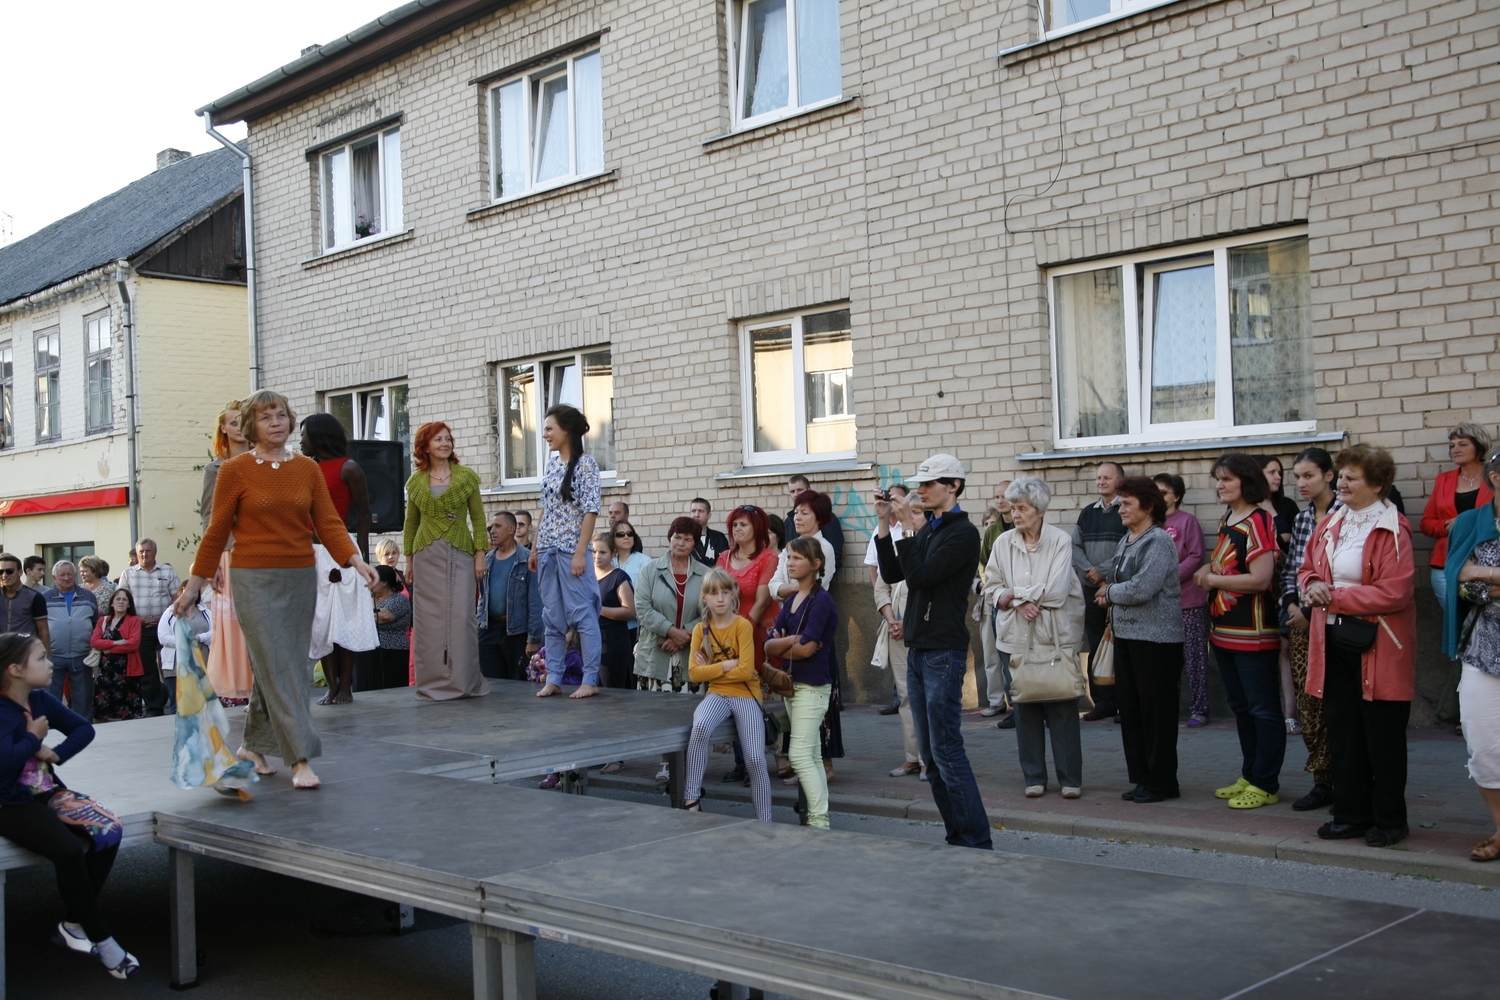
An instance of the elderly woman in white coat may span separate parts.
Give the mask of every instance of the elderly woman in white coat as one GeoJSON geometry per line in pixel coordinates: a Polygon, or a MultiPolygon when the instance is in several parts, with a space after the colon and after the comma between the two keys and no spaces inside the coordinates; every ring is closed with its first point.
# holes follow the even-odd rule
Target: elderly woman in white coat
{"type": "MultiPolygon", "coordinates": [[[[996,642],[999,649],[1015,658],[1026,652],[1031,636],[1066,649],[1077,650],[1083,640],[1084,601],[1081,583],[1072,569],[1072,535],[1043,522],[1052,494],[1043,480],[1025,475],[1012,482],[1004,494],[1012,507],[1013,529],[1000,535],[993,546],[985,573],[984,601],[996,610],[996,642]]],[[[1055,770],[1064,798],[1075,799],[1081,795],[1083,769],[1077,698],[1053,701],[1018,703],[1015,707],[1018,754],[1029,799],[1044,795],[1047,783],[1045,736],[1050,729],[1055,770]]]]}

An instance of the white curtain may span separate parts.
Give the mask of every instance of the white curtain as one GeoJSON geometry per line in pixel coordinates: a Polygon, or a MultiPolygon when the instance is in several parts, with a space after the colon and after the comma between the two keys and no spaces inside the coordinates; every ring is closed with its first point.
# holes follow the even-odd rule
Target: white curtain
{"type": "Polygon", "coordinates": [[[602,108],[602,86],[600,54],[595,52],[574,60],[573,67],[574,101],[575,113],[577,174],[587,174],[602,170],[604,166],[602,108]]]}
{"type": "Polygon", "coordinates": [[[838,0],[796,0],[799,105],[806,105],[841,95],[842,91],[838,0]]]}
{"type": "Polygon", "coordinates": [[[789,99],[789,72],[786,0],[755,0],[748,5],[745,17],[745,36],[742,41],[744,52],[742,91],[743,101],[742,118],[752,118],[787,106],[789,99]]]}

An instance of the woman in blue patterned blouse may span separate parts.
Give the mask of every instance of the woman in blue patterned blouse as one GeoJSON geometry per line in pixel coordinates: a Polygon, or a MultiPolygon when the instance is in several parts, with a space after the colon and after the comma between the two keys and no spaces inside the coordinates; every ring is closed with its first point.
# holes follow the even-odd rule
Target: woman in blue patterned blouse
{"type": "Polygon", "coordinates": [[[593,456],[584,453],[584,437],[590,426],[584,414],[571,405],[559,404],[547,409],[541,434],[553,453],[546,464],[541,493],[542,515],[528,564],[538,576],[542,598],[548,678],[538,697],[560,694],[568,631],[578,632],[584,664],[582,684],[569,696],[576,699],[597,695],[601,656],[601,638],[598,621],[601,603],[597,582],[589,569],[588,551],[600,505],[599,468],[593,456]]]}

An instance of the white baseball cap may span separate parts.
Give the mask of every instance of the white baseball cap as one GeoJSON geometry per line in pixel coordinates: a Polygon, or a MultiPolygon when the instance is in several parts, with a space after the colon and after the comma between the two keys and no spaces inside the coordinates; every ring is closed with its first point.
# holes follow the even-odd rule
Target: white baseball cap
{"type": "Polygon", "coordinates": [[[956,457],[942,452],[931,456],[920,464],[915,474],[907,479],[908,483],[916,484],[941,479],[966,479],[966,473],[962,464],[956,457]]]}

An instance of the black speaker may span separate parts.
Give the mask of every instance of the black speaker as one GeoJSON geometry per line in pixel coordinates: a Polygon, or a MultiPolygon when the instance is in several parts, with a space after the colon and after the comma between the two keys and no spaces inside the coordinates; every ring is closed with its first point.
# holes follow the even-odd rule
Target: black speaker
{"type": "Polygon", "coordinates": [[[405,498],[404,485],[409,476],[405,445],[401,442],[370,440],[354,440],[349,442],[349,456],[358,463],[366,477],[371,516],[371,533],[401,532],[404,527],[405,498]]]}

